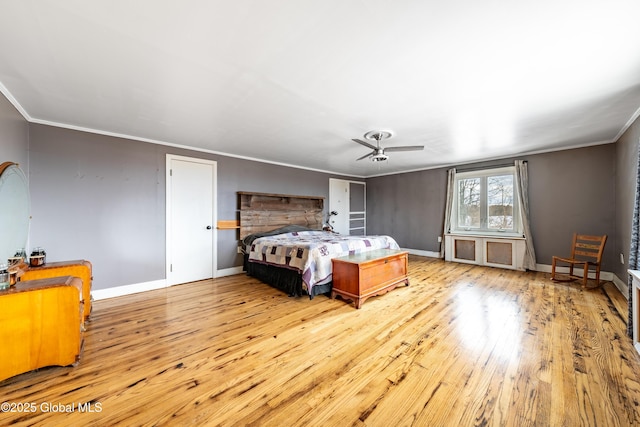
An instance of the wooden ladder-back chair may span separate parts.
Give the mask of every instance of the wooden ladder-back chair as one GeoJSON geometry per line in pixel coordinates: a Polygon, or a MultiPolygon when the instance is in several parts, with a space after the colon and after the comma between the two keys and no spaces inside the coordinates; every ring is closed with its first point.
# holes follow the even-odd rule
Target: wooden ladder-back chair
{"type": "Polygon", "coordinates": [[[567,258],[556,256],[552,256],[552,266],[551,279],[560,282],[565,281],[582,280],[583,289],[587,287],[588,275],[591,270],[595,272],[595,277],[596,285],[600,286],[600,277],[601,261],[605,245],[607,239],[607,235],[599,236],[586,235],[574,233],[571,257],[567,258]],[[557,263],[564,263],[569,265],[569,274],[556,274],[556,267],[557,263]],[[582,276],[574,275],[574,267],[582,268],[583,272],[582,276]],[[589,267],[595,268],[593,270],[589,267]]]}

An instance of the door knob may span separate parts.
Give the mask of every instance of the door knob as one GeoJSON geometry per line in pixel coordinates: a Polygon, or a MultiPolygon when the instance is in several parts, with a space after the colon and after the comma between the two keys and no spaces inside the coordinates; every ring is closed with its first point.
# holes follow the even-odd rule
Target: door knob
{"type": "Polygon", "coordinates": [[[209,225],[205,228],[208,230],[212,229],[213,228],[209,225]]]}

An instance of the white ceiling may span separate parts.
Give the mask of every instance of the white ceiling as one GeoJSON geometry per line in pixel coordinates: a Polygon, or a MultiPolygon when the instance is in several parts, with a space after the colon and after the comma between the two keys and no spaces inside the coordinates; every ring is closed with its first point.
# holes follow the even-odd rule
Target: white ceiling
{"type": "Polygon", "coordinates": [[[640,104],[640,0],[271,0],[178,0],[0,0],[0,89],[30,121],[62,126],[326,171],[364,177],[615,141],[638,115],[640,104]],[[391,129],[396,135],[383,145],[426,145],[423,152],[393,152],[386,163],[354,160],[369,150],[351,141],[374,129],[391,129]]]}

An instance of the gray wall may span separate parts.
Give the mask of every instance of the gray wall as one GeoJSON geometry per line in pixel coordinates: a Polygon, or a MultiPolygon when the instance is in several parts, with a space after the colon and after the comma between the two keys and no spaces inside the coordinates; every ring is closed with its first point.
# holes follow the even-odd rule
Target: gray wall
{"type": "Polygon", "coordinates": [[[28,154],[29,142],[28,123],[9,101],[0,93],[0,163],[7,161],[18,163],[23,171],[28,175],[29,169],[28,154]]]}
{"type": "Polygon", "coordinates": [[[638,146],[640,139],[640,119],[637,119],[622,136],[616,144],[616,185],[615,189],[616,207],[616,242],[615,253],[624,255],[624,263],[620,263],[618,255],[616,260],[614,273],[622,280],[626,282],[632,229],[632,221],[636,183],[638,155],[638,146]]]}
{"type": "Polygon", "coordinates": [[[447,173],[444,168],[367,179],[367,234],[384,234],[393,236],[401,247],[435,252],[439,251],[440,244],[437,240],[443,229],[447,173]]]}
{"type": "MultiPolygon", "coordinates": [[[[614,143],[592,147],[519,157],[528,161],[531,219],[531,226],[538,264],[550,264],[552,255],[568,255],[573,231],[592,234],[608,234],[610,239],[605,250],[604,270],[613,271],[615,267],[616,230],[615,175],[616,149],[614,143]]],[[[368,232],[389,234],[395,237],[401,247],[437,252],[440,248],[437,238],[443,231],[446,187],[446,169],[429,170],[367,179],[367,204],[368,232]]],[[[498,161],[459,166],[459,170],[496,165],[512,164],[513,158],[498,161]]]]}
{"type": "MultiPolygon", "coordinates": [[[[4,96],[0,96],[0,161],[17,161],[30,176],[33,217],[30,244],[45,246],[51,261],[86,257],[94,263],[96,289],[163,279],[165,258],[165,155],[169,153],[216,160],[218,164],[218,219],[236,218],[236,191],[253,191],[328,196],[328,178],[351,178],[262,163],[28,123],[4,96]]],[[[551,255],[567,253],[572,230],[609,234],[604,267],[624,280],[626,276],[640,131],[640,121],[636,121],[615,144],[522,157],[529,162],[533,233],[539,263],[549,264],[551,255]],[[619,253],[625,255],[625,265],[619,262],[619,253]]],[[[367,179],[367,233],[393,235],[403,247],[436,252],[441,248],[437,238],[442,232],[446,178],[446,168],[367,179]]],[[[236,250],[237,232],[220,230],[218,234],[218,268],[222,269],[241,265],[236,250]]],[[[504,164],[500,161],[483,164],[504,164]]]]}
{"type": "Polygon", "coordinates": [[[165,266],[164,183],[164,160],[158,146],[42,125],[31,124],[30,129],[30,189],[32,201],[31,245],[45,247],[48,261],[87,259],[93,263],[94,289],[152,281],[165,278],[165,266]]]}
{"type": "MultiPolygon", "coordinates": [[[[31,193],[33,202],[32,244],[47,249],[47,260],[89,259],[94,265],[94,290],[165,279],[165,169],[167,153],[213,160],[217,161],[217,208],[218,219],[235,219],[237,215],[237,191],[249,191],[324,196],[328,202],[329,178],[354,179],[346,177],[222,156],[37,124],[30,124],[31,193]]],[[[242,258],[237,254],[238,232],[231,230],[219,230],[217,252],[218,269],[242,266],[242,258]]]]}
{"type": "Polygon", "coordinates": [[[525,157],[529,161],[531,224],[538,264],[551,264],[552,255],[568,255],[570,250],[573,231],[588,234],[608,234],[608,239],[603,261],[603,270],[612,272],[615,267],[615,249],[616,245],[615,224],[615,144],[608,144],[585,148],[576,149],[525,157]]]}

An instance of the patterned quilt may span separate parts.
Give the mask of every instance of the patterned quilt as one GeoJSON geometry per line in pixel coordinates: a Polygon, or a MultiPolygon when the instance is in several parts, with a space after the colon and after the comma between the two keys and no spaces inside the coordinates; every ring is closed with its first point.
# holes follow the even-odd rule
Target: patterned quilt
{"type": "Polygon", "coordinates": [[[252,242],[249,254],[249,262],[255,262],[273,265],[296,270],[302,273],[303,287],[310,295],[313,285],[328,283],[332,277],[332,258],[378,249],[399,249],[397,242],[389,236],[348,236],[330,233],[323,231],[300,231],[258,238],[252,242]]]}

